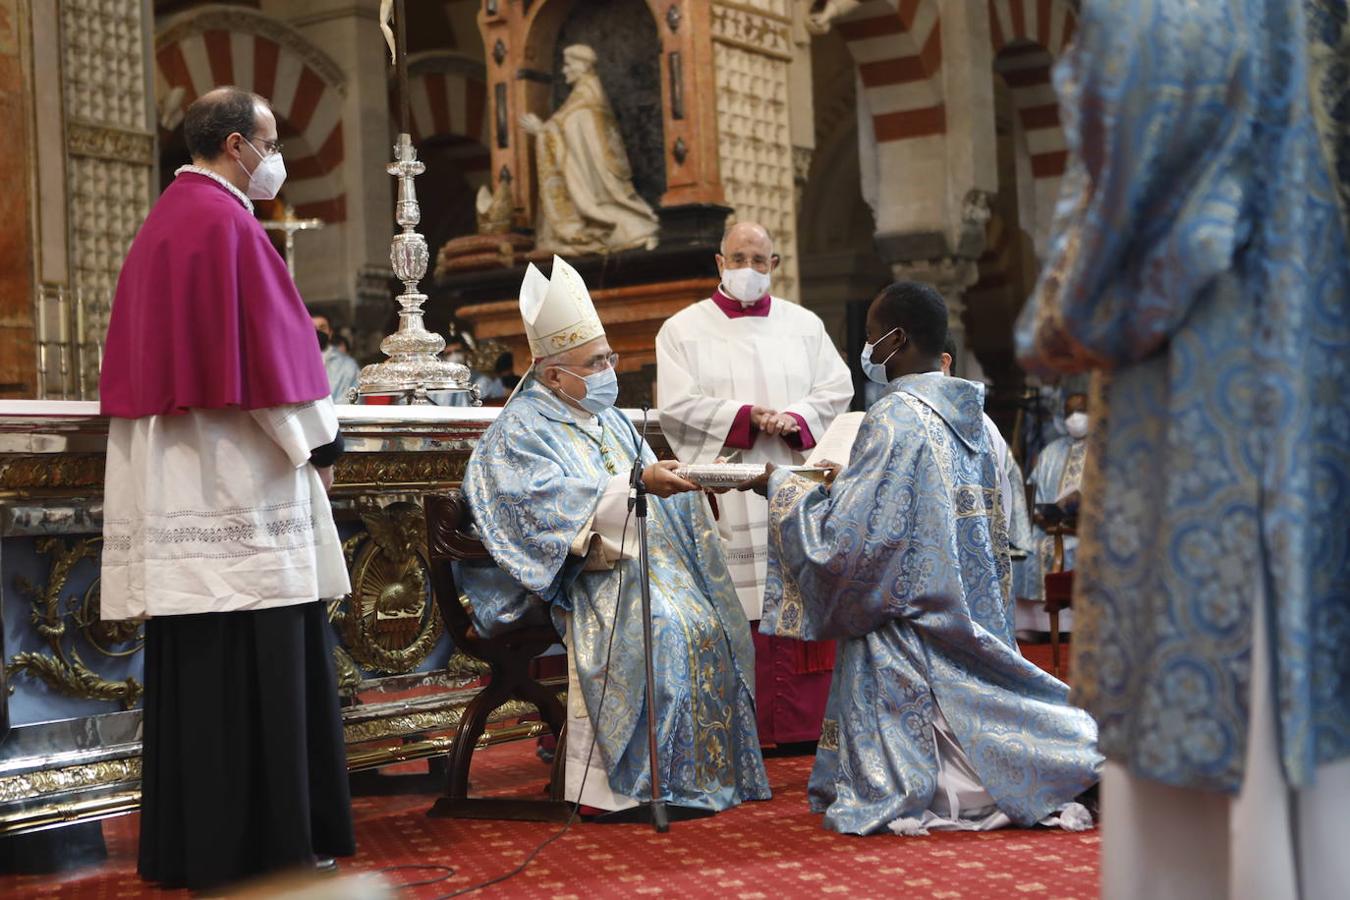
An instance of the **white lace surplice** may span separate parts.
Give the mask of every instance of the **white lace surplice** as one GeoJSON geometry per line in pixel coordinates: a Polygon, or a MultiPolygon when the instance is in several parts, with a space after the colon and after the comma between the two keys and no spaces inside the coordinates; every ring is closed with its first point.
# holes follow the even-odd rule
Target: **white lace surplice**
{"type": "MultiPolygon", "coordinates": [[[[821,438],[835,417],[847,410],[853,391],[850,374],[817,315],[791,302],[773,297],[768,316],[730,318],[709,298],[683,310],[664,323],[655,341],[658,366],[658,401],[662,431],[683,463],[710,463],[725,451],[724,444],[743,404],[757,404],[802,416],[816,441],[821,438]]],[[[728,531],[727,562],[748,620],[760,619],[767,560],[767,501],[752,493],[732,491],[717,498],[723,525],[728,531]]],[[[794,450],[780,437],[756,432],[754,446],[741,452],[739,462],[796,465],[805,461],[805,454],[794,450]]]]}
{"type": "Polygon", "coordinates": [[[315,469],[308,462],[311,450],[335,439],[337,416],[330,398],[312,402],[252,411],[234,409],[191,411],[180,415],[110,420],[107,456],[101,594],[102,618],[108,619],[265,609],[341,596],[351,589],[329,502],[315,469]]]}

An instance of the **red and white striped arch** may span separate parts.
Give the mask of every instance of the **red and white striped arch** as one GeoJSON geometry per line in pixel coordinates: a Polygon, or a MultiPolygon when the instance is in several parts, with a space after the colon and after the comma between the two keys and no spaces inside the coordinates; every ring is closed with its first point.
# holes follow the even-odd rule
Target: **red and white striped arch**
{"type": "MultiPolygon", "coordinates": [[[[430,54],[411,59],[409,69],[409,100],[413,141],[420,146],[429,141],[435,141],[454,159],[472,186],[489,183],[491,166],[487,88],[482,65],[454,54],[430,54]]],[[[394,95],[391,91],[391,112],[396,115],[394,95]]]]}
{"type": "Polygon", "coordinates": [[[1031,229],[1038,251],[1043,253],[1068,156],[1060,115],[1058,99],[1053,87],[1051,72],[1054,62],[1072,38],[1076,25],[1076,14],[1069,0],[988,0],[994,68],[1008,86],[1030,163],[1037,219],[1031,229]]]}
{"type": "Polygon", "coordinates": [[[188,104],[214,87],[229,84],[258,93],[269,100],[278,122],[279,139],[284,143],[288,177],[282,193],[300,217],[317,217],[333,223],[347,220],[346,195],[340,174],[344,158],[342,115],[344,82],[339,68],[325,54],[292,29],[249,9],[209,7],[170,22],[156,38],[156,91],[160,103],[161,125],[170,129],[177,126],[188,104]],[[173,109],[164,106],[172,98],[173,109]]]}
{"type": "Polygon", "coordinates": [[[867,0],[833,26],[847,44],[858,71],[863,102],[871,117],[876,143],[883,143],[946,133],[946,118],[941,79],[942,52],[940,18],[935,0],[867,0]]]}
{"type": "Polygon", "coordinates": [[[1060,120],[1058,101],[1051,81],[1051,67],[1071,38],[1076,24],[1075,12],[1066,0],[988,0],[994,65],[1008,85],[1030,153],[1033,173],[1036,178],[1059,178],[1065,170],[1067,152],[1060,120]]]}

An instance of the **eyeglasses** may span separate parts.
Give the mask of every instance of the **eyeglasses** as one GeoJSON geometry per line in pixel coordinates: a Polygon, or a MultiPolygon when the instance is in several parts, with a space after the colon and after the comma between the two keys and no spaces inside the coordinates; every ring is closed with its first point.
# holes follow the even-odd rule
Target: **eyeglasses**
{"type": "Polygon", "coordinates": [[[758,270],[767,270],[773,262],[779,259],[777,253],[767,257],[761,254],[751,256],[744,253],[735,253],[724,258],[735,268],[743,268],[748,265],[758,270]]]}
{"type": "Polygon", "coordinates": [[[282,151],[283,145],[280,141],[272,140],[260,139],[265,149],[268,151],[269,155],[279,153],[282,151]]]}
{"type": "Polygon", "coordinates": [[[607,355],[593,357],[585,362],[574,366],[558,366],[566,370],[573,368],[580,370],[592,372],[600,372],[607,368],[617,368],[617,363],[619,359],[619,354],[612,352],[607,355]]]}

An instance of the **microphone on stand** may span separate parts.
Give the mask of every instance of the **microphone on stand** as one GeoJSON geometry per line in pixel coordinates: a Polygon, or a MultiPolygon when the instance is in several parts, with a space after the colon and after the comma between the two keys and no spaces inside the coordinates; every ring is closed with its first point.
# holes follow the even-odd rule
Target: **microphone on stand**
{"type": "Polygon", "coordinates": [[[649,405],[644,403],[642,407],[643,419],[641,435],[634,430],[634,443],[635,455],[630,480],[629,506],[631,510],[635,504],[642,479],[642,447],[648,425],[649,405]]]}

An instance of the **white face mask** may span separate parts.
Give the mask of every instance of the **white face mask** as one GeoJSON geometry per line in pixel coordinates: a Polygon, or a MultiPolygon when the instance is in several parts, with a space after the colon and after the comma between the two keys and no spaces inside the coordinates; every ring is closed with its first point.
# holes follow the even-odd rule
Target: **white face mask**
{"type": "Polygon", "coordinates": [[[1066,429],[1070,437],[1076,440],[1081,439],[1087,435],[1090,422],[1088,415],[1083,411],[1073,413],[1066,417],[1065,422],[1066,429]]]}
{"type": "Polygon", "coordinates": [[[747,267],[735,269],[724,269],[722,276],[722,286],[730,296],[745,305],[749,305],[761,299],[769,291],[772,275],[747,267]]]}
{"type": "MultiPolygon", "coordinates": [[[[250,141],[244,141],[261,160],[249,176],[249,182],[245,196],[255,200],[271,200],[276,197],[286,178],[286,172],[283,159],[280,152],[274,152],[264,157],[250,141]]],[[[247,172],[241,161],[240,166],[247,172]]]]}

